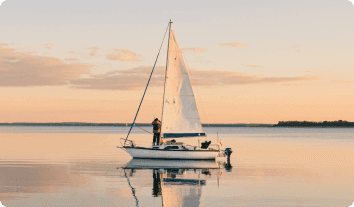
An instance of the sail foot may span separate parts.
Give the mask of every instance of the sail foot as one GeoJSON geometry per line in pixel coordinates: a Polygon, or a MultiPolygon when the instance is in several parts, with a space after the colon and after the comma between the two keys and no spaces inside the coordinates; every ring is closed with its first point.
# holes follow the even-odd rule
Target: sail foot
{"type": "Polygon", "coordinates": [[[179,138],[194,137],[204,137],[207,135],[204,133],[165,133],[164,135],[163,133],[163,138],[179,138]]]}

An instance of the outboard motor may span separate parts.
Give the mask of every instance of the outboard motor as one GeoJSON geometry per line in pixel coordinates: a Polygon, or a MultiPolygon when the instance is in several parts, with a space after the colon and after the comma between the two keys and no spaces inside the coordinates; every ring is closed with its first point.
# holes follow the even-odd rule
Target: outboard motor
{"type": "Polygon", "coordinates": [[[231,148],[226,148],[224,153],[225,153],[226,156],[227,154],[227,164],[225,164],[225,167],[227,171],[231,171],[232,167],[231,163],[230,162],[230,157],[232,153],[233,152],[231,148]]]}

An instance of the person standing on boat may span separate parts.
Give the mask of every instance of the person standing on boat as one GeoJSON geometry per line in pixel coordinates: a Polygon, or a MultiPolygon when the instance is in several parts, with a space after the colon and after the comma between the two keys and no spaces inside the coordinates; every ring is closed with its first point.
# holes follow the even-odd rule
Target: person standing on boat
{"type": "Polygon", "coordinates": [[[161,122],[157,119],[159,118],[155,118],[155,119],[152,123],[153,127],[153,131],[154,135],[153,140],[153,144],[154,146],[156,142],[156,145],[159,145],[160,141],[161,126],[161,122]]]}

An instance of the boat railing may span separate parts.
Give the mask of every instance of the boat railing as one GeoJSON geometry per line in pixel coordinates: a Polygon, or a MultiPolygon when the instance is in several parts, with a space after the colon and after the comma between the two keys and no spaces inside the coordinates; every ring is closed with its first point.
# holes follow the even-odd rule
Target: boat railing
{"type": "Polygon", "coordinates": [[[195,150],[200,147],[197,146],[187,145],[186,145],[183,146],[188,150],[195,150]]]}
{"type": "MultiPolygon", "coordinates": [[[[220,145],[216,144],[210,144],[208,148],[208,149],[212,150],[216,150],[220,151],[220,145]],[[215,148],[210,147],[210,146],[214,146],[215,148]]],[[[184,146],[186,149],[190,148],[188,149],[193,148],[190,150],[195,149],[193,150],[200,149],[200,147],[196,146],[188,145],[184,145],[184,146]]]]}
{"type": "Polygon", "coordinates": [[[218,144],[210,144],[209,147],[209,149],[213,149],[214,151],[214,148],[212,148],[210,147],[215,147],[215,149],[218,149],[216,150],[220,151],[220,145],[218,144]]]}
{"type": "Polygon", "coordinates": [[[120,141],[122,147],[134,147],[137,145],[133,142],[135,141],[129,140],[124,139],[126,138],[121,138],[120,141]],[[122,144],[122,139],[124,141],[122,144]]]}

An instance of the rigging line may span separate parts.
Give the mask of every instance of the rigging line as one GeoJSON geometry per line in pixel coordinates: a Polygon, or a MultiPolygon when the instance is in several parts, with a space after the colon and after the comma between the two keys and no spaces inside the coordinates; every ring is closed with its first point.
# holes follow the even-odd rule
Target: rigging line
{"type": "Polygon", "coordinates": [[[154,134],[140,127],[136,126],[138,128],[150,134],[154,134]]]}
{"type": "Polygon", "coordinates": [[[169,54],[169,48],[170,40],[171,26],[173,22],[172,22],[170,18],[169,27],[169,36],[168,40],[167,55],[166,64],[165,79],[164,86],[163,101],[162,108],[161,123],[161,129],[163,129],[162,124],[163,126],[163,118],[164,108],[165,96],[166,82],[167,76],[167,72],[169,60],[168,56],[169,54]]]}
{"type": "Polygon", "coordinates": [[[156,59],[151,73],[147,84],[142,98],[140,103],[136,114],[134,120],[128,133],[124,143],[125,144],[131,132],[131,131],[135,124],[136,119],[138,114],[144,98],[149,84],[153,73],[159,56],[164,40],[166,36],[167,31],[170,26],[170,22],[167,27],[163,38],[163,40],[159,49],[159,51],[156,59]]]}
{"type": "Polygon", "coordinates": [[[138,205],[139,203],[137,198],[135,194],[135,188],[132,187],[129,179],[127,175],[125,170],[127,169],[124,169],[125,176],[127,179],[128,183],[131,188],[134,199],[135,197],[136,202],[136,206],[138,207],[138,205]]]}

